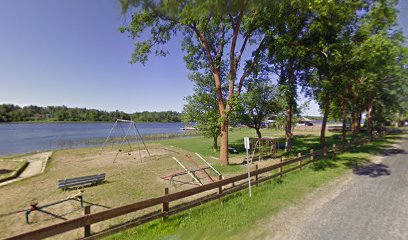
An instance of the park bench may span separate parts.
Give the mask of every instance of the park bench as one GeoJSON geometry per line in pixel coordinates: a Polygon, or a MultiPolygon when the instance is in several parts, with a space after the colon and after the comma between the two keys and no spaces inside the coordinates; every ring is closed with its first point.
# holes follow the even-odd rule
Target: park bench
{"type": "Polygon", "coordinates": [[[106,174],[104,173],[100,174],[93,175],[80,177],[74,178],[65,179],[61,180],[58,181],[58,188],[61,189],[66,190],[69,188],[73,187],[77,187],[87,185],[97,184],[103,182],[105,179],[106,174]]]}

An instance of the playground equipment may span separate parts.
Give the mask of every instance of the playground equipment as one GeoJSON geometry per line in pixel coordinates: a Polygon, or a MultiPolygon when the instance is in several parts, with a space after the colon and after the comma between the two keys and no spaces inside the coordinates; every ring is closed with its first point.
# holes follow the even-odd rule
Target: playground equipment
{"type": "Polygon", "coordinates": [[[250,161],[252,163],[254,158],[258,158],[258,161],[265,158],[271,158],[277,156],[278,153],[282,146],[284,146],[279,143],[279,138],[278,138],[264,137],[266,138],[261,138],[251,139],[251,145],[252,153],[250,161]],[[256,156],[255,154],[257,151],[258,155],[256,156]]]}
{"type": "Polygon", "coordinates": [[[132,144],[131,146],[131,141],[137,141],[138,149],[140,160],[142,160],[140,145],[141,141],[148,154],[150,157],[150,153],[134,121],[130,120],[116,119],[116,120],[112,127],[108,136],[105,141],[102,150],[110,141],[112,144],[112,150],[115,143],[120,142],[119,149],[114,158],[114,164],[120,152],[124,152],[124,147],[127,146],[128,148],[127,154],[130,156],[133,151],[132,144]],[[126,132],[124,125],[128,125],[126,132]]]}
{"type": "Polygon", "coordinates": [[[29,214],[34,211],[42,212],[43,213],[63,220],[67,220],[67,219],[63,217],[48,211],[44,210],[44,208],[45,208],[62,203],[67,201],[74,200],[80,201],[80,205],[82,209],[83,207],[83,190],[80,190],[78,193],[72,196],[62,200],[47,204],[46,205],[38,206],[38,202],[37,201],[33,201],[30,205],[30,209],[24,210],[22,211],[25,211],[25,215],[26,223],[29,224],[29,214]]]}
{"type": "Polygon", "coordinates": [[[160,177],[164,180],[168,180],[172,184],[176,182],[183,184],[203,185],[203,180],[206,179],[210,182],[214,182],[214,180],[211,176],[207,171],[208,170],[213,171],[216,175],[222,176],[220,172],[216,170],[213,166],[200,155],[197,153],[195,153],[201,161],[202,161],[207,165],[204,167],[200,167],[190,155],[185,155],[185,161],[183,162],[175,157],[171,158],[176,161],[184,171],[178,172],[168,175],[160,177]],[[191,181],[183,180],[178,177],[187,175],[191,177],[191,181]],[[191,165],[189,166],[186,165],[191,165]]]}

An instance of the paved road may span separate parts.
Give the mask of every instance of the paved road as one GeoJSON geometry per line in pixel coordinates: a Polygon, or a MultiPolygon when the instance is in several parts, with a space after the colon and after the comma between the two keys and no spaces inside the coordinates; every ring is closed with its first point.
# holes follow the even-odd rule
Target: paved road
{"type": "MultiPolygon", "coordinates": [[[[365,239],[369,240],[378,239],[383,239],[387,240],[392,239],[408,240],[408,139],[406,139],[398,146],[385,152],[386,156],[381,159],[381,162],[371,164],[366,167],[356,170],[353,175],[343,187],[341,191],[336,193],[331,197],[325,203],[309,212],[308,216],[301,221],[290,227],[283,235],[279,234],[279,239],[337,239],[346,240],[365,239]]],[[[272,232],[269,238],[276,238],[272,232]]]]}

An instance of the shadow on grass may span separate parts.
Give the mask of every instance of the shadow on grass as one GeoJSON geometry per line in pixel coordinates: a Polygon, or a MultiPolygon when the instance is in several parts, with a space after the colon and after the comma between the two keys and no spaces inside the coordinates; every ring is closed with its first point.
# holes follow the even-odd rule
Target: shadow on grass
{"type": "MultiPolygon", "coordinates": [[[[406,154],[405,150],[393,147],[392,146],[397,139],[401,140],[400,132],[392,132],[388,134],[386,139],[382,139],[378,141],[371,142],[370,144],[364,145],[359,147],[355,146],[345,151],[351,154],[356,156],[344,156],[325,159],[318,161],[311,167],[313,170],[318,171],[324,170],[330,168],[335,168],[343,166],[347,168],[352,169],[354,174],[361,176],[379,177],[380,176],[390,175],[391,173],[388,166],[383,164],[378,164],[370,163],[370,159],[362,157],[358,157],[358,154],[363,153],[374,155],[385,156],[389,156],[397,154],[406,154]]],[[[297,139],[298,144],[303,142],[305,145],[307,141],[301,138],[297,139]]],[[[333,135],[331,139],[330,137],[328,142],[329,142],[334,140],[333,135]]],[[[314,138],[310,136],[308,140],[314,138]]],[[[319,137],[315,137],[317,141],[319,137]]],[[[317,144],[318,147],[318,141],[317,144]]]]}
{"type": "Polygon", "coordinates": [[[328,168],[335,168],[339,167],[338,165],[334,163],[337,160],[322,160],[315,162],[315,164],[311,166],[312,169],[316,171],[322,171],[327,169],[328,168]]]}
{"type": "Polygon", "coordinates": [[[0,169],[0,174],[7,174],[11,172],[13,172],[13,170],[7,169],[0,169]]]}

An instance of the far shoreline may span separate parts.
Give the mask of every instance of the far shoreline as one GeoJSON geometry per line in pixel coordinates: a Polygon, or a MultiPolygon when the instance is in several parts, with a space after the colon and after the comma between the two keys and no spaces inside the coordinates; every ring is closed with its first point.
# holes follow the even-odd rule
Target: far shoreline
{"type": "MultiPolygon", "coordinates": [[[[114,123],[114,121],[15,121],[11,122],[0,122],[0,124],[21,124],[28,123],[26,124],[44,123],[93,123],[114,123]]],[[[134,121],[136,123],[183,123],[181,122],[154,122],[134,121]]]]}

